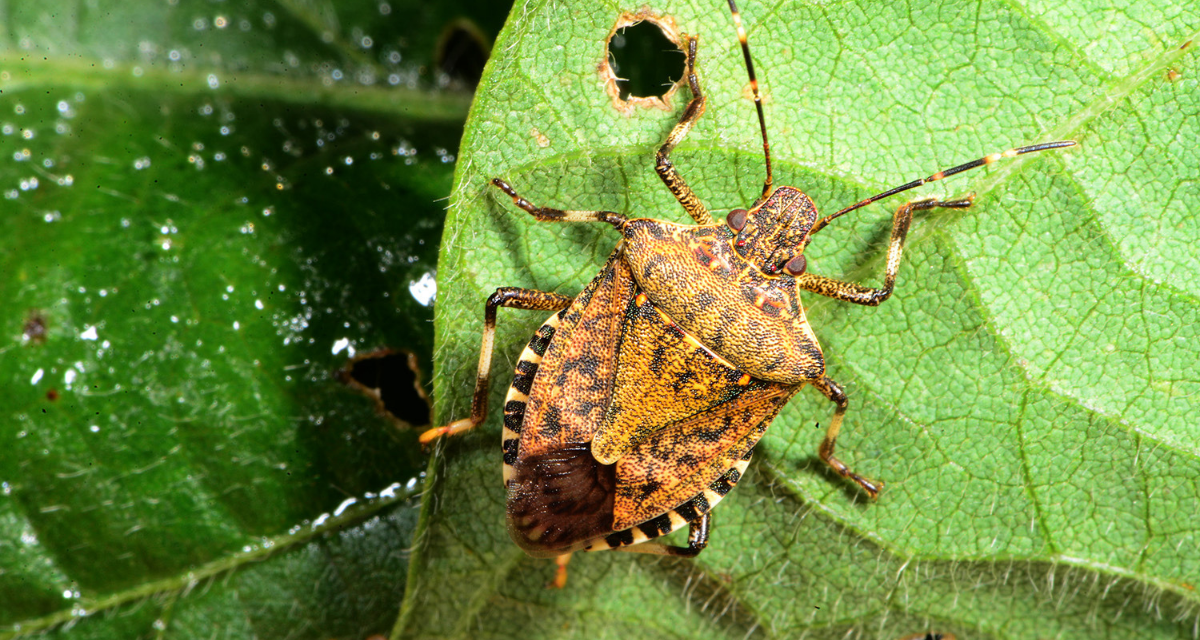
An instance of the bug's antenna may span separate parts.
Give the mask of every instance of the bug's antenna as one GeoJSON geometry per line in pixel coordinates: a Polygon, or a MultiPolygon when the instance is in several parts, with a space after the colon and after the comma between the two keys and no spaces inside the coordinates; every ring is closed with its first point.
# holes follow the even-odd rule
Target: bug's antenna
{"type": "Polygon", "coordinates": [[[773,178],[768,141],[762,102],[748,44],[747,36],[742,23],[739,11],[736,6],[734,0],[728,0],[729,5],[743,53],[760,125],[763,142],[763,147],[766,169],[766,176],[763,187],[762,198],[766,198],[772,190],[773,178]]]}
{"type": "Polygon", "coordinates": [[[972,161],[933,174],[925,178],[916,180],[872,196],[823,218],[815,223],[809,234],[810,236],[825,227],[833,220],[847,213],[889,196],[975,168],[993,163],[1003,158],[1009,158],[1028,153],[1060,148],[1075,146],[1076,141],[1056,141],[1011,149],[998,153],[994,153],[972,161]]]}

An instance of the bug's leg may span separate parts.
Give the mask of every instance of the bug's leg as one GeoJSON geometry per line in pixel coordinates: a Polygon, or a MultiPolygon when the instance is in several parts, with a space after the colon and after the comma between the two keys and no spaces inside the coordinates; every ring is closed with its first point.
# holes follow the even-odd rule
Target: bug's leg
{"type": "Polygon", "coordinates": [[[709,513],[705,513],[697,520],[689,523],[688,553],[678,555],[686,555],[689,557],[693,557],[697,555],[707,547],[711,526],[711,517],[709,513]]]}
{"type": "Polygon", "coordinates": [[[945,201],[934,199],[919,200],[906,203],[896,210],[888,253],[884,286],[880,288],[867,287],[856,283],[845,282],[806,272],[796,277],[797,285],[802,289],[831,298],[868,306],[877,306],[892,295],[905,240],[911,221],[913,211],[936,208],[966,208],[972,205],[974,194],[964,198],[945,201]]]}
{"type": "Polygon", "coordinates": [[[546,585],[547,588],[561,589],[566,586],[568,574],[567,567],[572,555],[571,553],[566,553],[555,557],[556,567],[556,571],[555,576],[552,582],[546,585]]]}
{"type": "Polygon", "coordinates": [[[448,425],[427,430],[418,438],[424,445],[439,437],[454,435],[471,429],[483,422],[486,416],[497,307],[505,307],[529,310],[544,310],[551,311],[564,309],[572,303],[573,299],[559,294],[512,287],[500,287],[487,300],[485,306],[485,323],[470,417],[453,422],[448,425]]]}
{"type": "Polygon", "coordinates": [[[494,178],[491,183],[511,197],[515,205],[532,215],[539,221],[560,222],[606,222],[619,229],[626,223],[626,217],[618,213],[609,211],[596,211],[564,210],[534,205],[522,197],[506,182],[499,178],[494,178]]]}
{"type": "Polygon", "coordinates": [[[614,550],[627,552],[680,557],[695,557],[707,547],[711,526],[711,514],[705,513],[699,518],[689,523],[689,535],[687,547],[672,546],[653,541],[625,547],[619,547],[614,550]]]}
{"type": "Polygon", "coordinates": [[[657,152],[655,169],[662,180],[691,217],[697,224],[704,225],[713,224],[713,219],[705,207],[676,169],[670,159],[669,154],[684,138],[704,112],[706,99],[701,91],[695,71],[697,44],[697,37],[693,36],[688,39],[687,64],[687,81],[693,97],[688,103],[680,120],[672,129],[666,140],[657,152]]]}
{"type": "Polygon", "coordinates": [[[835,457],[834,452],[837,438],[848,404],[848,400],[842,388],[835,382],[825,376],[811,383],[828,398],[837,404],[837,408],[819,449],[819,457],[842,477],[849,479],[857,484],[872,498],[876,498],[879,493],[882,483],[867,479],[853,472],[842,462],[835,457]]]}

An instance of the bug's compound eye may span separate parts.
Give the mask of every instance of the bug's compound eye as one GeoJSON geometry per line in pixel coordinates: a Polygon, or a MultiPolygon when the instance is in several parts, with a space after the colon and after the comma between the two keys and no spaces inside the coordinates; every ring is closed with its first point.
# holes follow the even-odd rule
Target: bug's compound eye
{"type": "Polygon", "coordinates": [[[747,209],[732,209],[727,216],[727,223],[730,228],[735,231],[741,231],[745,226],[748,215],[747,209]]]}
{"type": "Polygon", "coordinates": [[[794,276],[799,276],[806,272],[807,264],[806,257],[802,255],[798,255],[789,260],[785,265],[784,268],[788,273],[794,276]]]}

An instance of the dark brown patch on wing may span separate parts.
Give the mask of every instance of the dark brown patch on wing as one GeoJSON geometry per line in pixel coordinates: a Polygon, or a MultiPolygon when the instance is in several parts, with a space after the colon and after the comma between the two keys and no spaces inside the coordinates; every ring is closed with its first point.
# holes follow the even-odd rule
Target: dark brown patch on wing
{"type": "Polygon", "coordinates": [[[591,454],[589,443],[572,443],[538,455],[523,455],[513,464],[515,475],[509,486],[507,506],[510,535],[516,543],[532,555],[547,556],[574,544],[613,533],[613,508],[616,482],[614,466],[599,464],[591,454]]]}

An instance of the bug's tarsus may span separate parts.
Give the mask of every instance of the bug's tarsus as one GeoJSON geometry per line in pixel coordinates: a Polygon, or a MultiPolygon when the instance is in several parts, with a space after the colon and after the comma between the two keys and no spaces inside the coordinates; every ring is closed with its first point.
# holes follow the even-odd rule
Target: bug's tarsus
{"type": "Polygon", "coordinates": [[[763,149],[766,172],[761,198],[765,200],[770,194],[773,188],[773,177],[767,132],[761,95],[753,65],[748,43],[748,38],[742,23],[740,13],[737,8],[734,0],[728,0],[742,50],[760,125],[761,134],[763,142],[763,149]]]}
{"type": "Polygon", "coordinates": [[[1010,149],[1006,151],[985,156],[930,175],[926,178],[915,180],[872,196],[823,218],[814,224],[808,235],[813,235],[825,227],[833,220],[847,213],[887,197],[975,168],[993,163],[1001,159],[1014,157],[1018,155],[1046,150],[1075,146],[1076,141],[1055,141],[1010,149]]]}
{"type": "Polygon", "coordinates": [[[535,217],[538,221],[563,222],[605,222],[619,229],[626,223],[627,218],[621,214],[609,211],[598,211],[564,210],[553,208],[536,206],[523,198],[506,182],[499,178],[493,178],[491,183],[512,198],[514,204],[535,217]]]}
{"type": "Polygon", "coordinates": [[[711,526],[711,513],[706,513],[699,519],[689,523],[689,535],[688,540],[689,544],[688,548],[690,552],[689,556],[693,557],[697,555],[707,547],[711,526]]]}

